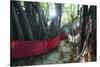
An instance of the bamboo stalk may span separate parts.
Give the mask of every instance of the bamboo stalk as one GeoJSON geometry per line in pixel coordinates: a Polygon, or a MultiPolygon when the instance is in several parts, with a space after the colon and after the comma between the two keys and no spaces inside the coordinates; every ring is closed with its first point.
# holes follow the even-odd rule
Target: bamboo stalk
{"type": "MultiPolygon", "coordinates": [[[[14,16],[16,28],[17,28],[18,36],[19,41],[20,40],[24,40],[24,37],[20,24],[19,25],[19,20],[17,14],[15,10],[15,6],[14,8],[13,4],[11,4],[12,8],[12,15],[14,16]]],[[[13,23],[14,23],[14,22],[13,21],[13,23]]]]}
{"type": "Polygon", "coordinates": [[[33,39],[33,35],[31,27],[28,19],[27,20],[27,15],[26,17],[25,13],[22,8],[19,1],[18,3],[17,1],[17,4],[21,13],[23,17],[25,22],[24,22],[26,30],[27,30],[28,35],[29,39],[33,40],[31,39],[33,39]]]}

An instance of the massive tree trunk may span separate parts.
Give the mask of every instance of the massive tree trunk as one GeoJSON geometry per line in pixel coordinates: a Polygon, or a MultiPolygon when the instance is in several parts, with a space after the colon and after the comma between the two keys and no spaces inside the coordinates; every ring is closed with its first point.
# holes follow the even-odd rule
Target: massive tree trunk
{"type": "Polygon", "coordinates": [[[23,25],[20,27],[23,27],[23,31],[26,33],[24,33],[26,41],[27,40],[33,40],[33,35],[32,31],[29,20],[27,17],[25,12],[22,7],[20,2],[18,1],[13,1],[13,3],[15,7],[15,9],[19,12],[17,12],[19,16],[20,25],[21,24],[23,25]]]}
{"type": "MultiPolygon", "coordinates": [[[[45,18],[44,12],[45,11],[41,10],[39,2],[33,2],[35,3],[31,2],[23,2],[17,1],[13,1],[12,0],[11,5],[12,3],[15,8],[15,11],[14,10],[14,9],[10,11],[12,11],[11,14],[13,12],[17,12],[13,14],[15,15],[10,17],[12,18],[11,19],[15,18],[13,23],[13,20],[12,19],[11,24],[13,27],[16,20],[17,26],[16,28],[13,29],[16,29],[17,28],[18,36],[16,34],[16,38],[14,39],[20,40],[18,39],[23,40],[22,36],[23,38],[24,36],[24,40],[39,40],[48,39],[48,35],[47,37],[48,34],[47,29],[48,31],[47,26],[47,22],[45,18]],[[17,20],[16,18],[17,15],[17,20]],[[23,35],[21,34],[24,33],[23,35]]],[[[13,37],[13,33],[12,35],[11,39],[13,37]]],[[[16,32],[17,31],[13,32],[16,33],[16,32]]]]}
{"type": "Polygon", "coordinates": [[[88,20],[88,6],[87,5],[83,5],[82,9],[83,7],[83,12],[82,10],[83,14],[83,18],[80,20],[84,20],[82,22],[81,35],[81,40],[80,51],[81,53],[84,43],[84,42],[86,38],[86,22],[88,22],[87,18],[88,20]]]}
{"type": "Polygon", "coordinates": [[[90,40],[91,40],[89,45],[91,49],[90,55],[92,56],[92,61],[96,61],[96,47],[97,49],[96,40],[96,6],[90,6],[89,13],[90,19],[92,30],[90,40]],[[92,21],[91,22],[91,20],[92,20],[92,21]]]}
{"type": "Polygon", "coordinates": [[[85,54],[87,57],[87,61],[95,61],[96,59],[96,6],[90,6],[90,7],[89,9],[87,5],[84,5],[83,8],[83,19],[81,31],[81,38],[80,51],[81,54],[80,55],[81,57],[84,52],[88,52],[85,54]]]}

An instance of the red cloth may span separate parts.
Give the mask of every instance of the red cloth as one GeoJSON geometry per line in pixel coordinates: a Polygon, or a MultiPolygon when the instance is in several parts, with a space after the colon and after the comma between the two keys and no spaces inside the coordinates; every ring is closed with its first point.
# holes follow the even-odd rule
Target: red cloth
{"type": "Polygon", "coordinates": [[[49,49],[53,48],[57,46],[60,40],[60,36],[56,36],[55,38],[48,40],[48,43],[47,48],[49,49]]]}
{"type": "Polygon", "coordinates": [[[23,57],[34,55],[32,56],[36,55],[39,55],[43,53],[47,52],[47,41],[41,41],[43,42],[37,41],[12,41],[11,49],[12,47],[11,52],[11,54],[12,58],[23,57]],[[14,46],[13,47],[13,45],[14,45],[14,46]]]}
{"type": "Polygon", "coordinates": [[[64,40],[65,38],[65,34],[61,34],[60,36],[60,40],[64,40]]]}
{"type": "Polygon", "coordinates": [[[34,41],[36,40],[30,41],[11,41],[11,55],[12,59],[21,58],[22,57],[33,56],[42,54],[48,51],[49,50],[54,48],[57,47],[57,46],[61,39],[62,40],[63,40],[65,36],[63,35],[65,34],[60,34],[62,35],[59,35],[52,39],[49,39],[47,42],[46,40],[40,41],[34,41]]]}

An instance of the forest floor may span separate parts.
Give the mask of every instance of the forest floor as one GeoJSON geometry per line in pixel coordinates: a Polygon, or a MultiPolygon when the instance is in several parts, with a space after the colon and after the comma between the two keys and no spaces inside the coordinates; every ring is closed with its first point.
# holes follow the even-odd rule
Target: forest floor
{"type": "Polygon", "coordinates": [[[35,56],[31,57],[23,58],[12,61],[12,66],[16,66],[25,65],[38,65],[51,64],[60,64],[64,62],[60,59],[60,55],[58,51],[58,47],[54,49],[49,51],[50,52],[48,52],[44,54],[39,56],[35,56]]]}
{"type": "MultiPolygon", "coordinates": [[[[59,49],[60,47],[59,46],[51,50],[46,53],[39,56],[33,56],[24,58],[18,59],[12,61],[11,66],[18,66],[31,65],[39,65],[52,64],[58,64],[67,63],[63,61],[65,60],[61,59],[61,58],[60,54],[61,56],[59,49]]],[[[67,49],[67,52],[69,50],[68,46],[66,49],[67,49]]],[[[63,44],[64,43],[60,43],[60,45],[63,44]]],[[[63,47],[65,48],[66,46],[63,47]]],[[[68,45],[68,44],[67,43],[67,45],[68,45]]],[[[62,45],[62,46],[63,46],[64,45],[62,45]]],[[[66,55],[67,55],[67,54],[66,53],[66,55]]],[[[68,57],[67,58],[68,60],[68,57]]]]}

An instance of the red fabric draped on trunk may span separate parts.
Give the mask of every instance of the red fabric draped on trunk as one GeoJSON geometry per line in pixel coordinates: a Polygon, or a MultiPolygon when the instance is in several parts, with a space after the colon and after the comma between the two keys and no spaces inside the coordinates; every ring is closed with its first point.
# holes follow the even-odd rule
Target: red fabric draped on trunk
{"type": "Polygon", "coordinates": [[[57,47],[59,42],[65,38],[65,36],[66,35],[62,34],[60,35],[59,35],[54,38],[50,39],[46,41],[47,40],[37,41],[36,40],[30,41],[11,41],[11,58],[14,59],[24,57],[33,56],[40,55],[47,52],[47,51],[56,47],[57,47]]]}

